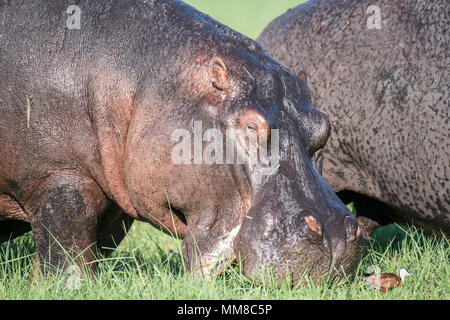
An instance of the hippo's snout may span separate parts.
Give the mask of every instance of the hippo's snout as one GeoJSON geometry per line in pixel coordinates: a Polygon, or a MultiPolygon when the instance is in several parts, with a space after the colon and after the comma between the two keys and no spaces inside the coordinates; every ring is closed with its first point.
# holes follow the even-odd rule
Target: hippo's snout
{"type": "Polygon", "coordinates": [[[306,211],[298,213],[290,213],[278,214],[274,212],[269,213],[261,208],[254,207],[250,213],[252,219],[245,220],[235,241],[236,255],[239,259],[245,276],[252,279],[261,274],[261,270],[269,268],[273,274],[275,281],[282,280],[289,277],[294,284],[306,273],[313,279],[318,279],[329,271],[334,270],[348,274],[352,272],[358,261],[360,248],[361,231],[355,218],[340,210],[327,212],[327,217],[323,212],[319,215],[306,211]]]}
{"type": "MultiPolygon", "coordinates": [[[[353,218],[344,214],[344,221],[342,225],[341,229],[343,229],[345,233],[345,240],[349,242],[355,241],[355,240],[359,239],[361,234],[361,230],[355,218],[353,218]]],[[[304,218],[305,223],[310,230],[315,233],[319,236],[322,236],[323,232],[321,231],[323,230],[322,223],[314,215],[310,215],[306,214],[304,218]]]]}

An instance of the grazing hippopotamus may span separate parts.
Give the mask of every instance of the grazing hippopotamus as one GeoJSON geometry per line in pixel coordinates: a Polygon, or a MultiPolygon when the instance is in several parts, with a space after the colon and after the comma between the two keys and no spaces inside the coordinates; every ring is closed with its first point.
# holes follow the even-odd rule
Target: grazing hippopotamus
{"type": "Polygon", "coordinates": [[[413,224],[429,232],[450,234],[450,217],[449,76],[449,18],[450,2],[446,0],[421,1],[359,0],[342,1],[336,0],[317,0],[303,4],[277,18],[266,27],[258,40],[272,57],[292,70],[300,79],[307,80],[313,102],[320,110],[329,115],[333,128],[330,140],[323,152],[314,158],[325,179],[344,202],[353,202],[366,237],[378,226],[393,222],[413,224]]]}
{"type": "Polygon", "coordinates": [[[2,2],[0,10],[0,144],[3,154],[0,160],[0,242],[32,230],[41,263],[61,268],[67,267],[66,255],[93,268],[96,251],[106,254],[120,242],[134,220],[145,221],[183,239],[182,251],[187,270],[200,271],[207,275],[220,271],[227,262],[237,259],[246,277],[256,278],[261,267],[272,268],[276,280],[288,277],[295,283],[306,270],[312,278],[317,278],[334,267],[350,273],[359,259],[361,233],[356,219],[327,184],[314,167],[310,157],[326,143],[330,130],[329,118],[312,106],[307,86],[292,73],[267,55],[257,43],[221,24],[180,1],[132,1],[128,0],[78,1],[75,7],[67,1],[2,2]],[[219,150],[203,142],[212,141],[211,128],[217,134],[236,131],[234,142],[240,141],[244,154],[255,160],[254,151],[265,150],[272,161],[238,161],[231,156],[224,162],[217,158],[202,160],[202,151],[218,156],[219,150]],[[186,148],[184,141],[195,141],[186,148]]]}

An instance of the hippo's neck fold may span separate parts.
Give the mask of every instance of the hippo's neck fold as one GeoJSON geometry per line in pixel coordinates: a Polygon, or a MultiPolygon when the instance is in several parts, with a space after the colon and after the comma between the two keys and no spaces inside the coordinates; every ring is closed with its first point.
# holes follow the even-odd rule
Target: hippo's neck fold
{"type": "Polygon", "coordinates": [[[124,164],[126,144],[126,139],[130,122],[131,112],[133,107],[136,88],[134,81],[131,81],[127,74],[109,61],[101,60],[98,65],[97,72],[93,73],[89,85],[89,89],[91,94],[90,109],[90,117],[97,136],[103,177],[97,180],[108,197],[113,200],[128,214],[137,220],[138,217],[137,212],[131,201],[126,188],[124,180],[124,164]]]}

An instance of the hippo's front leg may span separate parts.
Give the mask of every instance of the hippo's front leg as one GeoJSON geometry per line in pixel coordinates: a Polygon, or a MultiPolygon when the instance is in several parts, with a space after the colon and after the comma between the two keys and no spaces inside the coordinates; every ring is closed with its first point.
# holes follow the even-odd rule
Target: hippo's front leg
{"type": "MultiPolygon", "coordinates": [[[[63,268],[74,262],[80,265],[92,261],[96,252],[97,224],[97,218],[107,204],[107,200],[98,185],[92,179],[74,172],[67,171],[54,174],[43,181],[35,191],[27,205],[27,210],[30,214],[30,223],[42,267],[44,262],[58,268],[63,268]]],[[[88,264],[89,268],[94,271],[94,264],[88,264]]]]}

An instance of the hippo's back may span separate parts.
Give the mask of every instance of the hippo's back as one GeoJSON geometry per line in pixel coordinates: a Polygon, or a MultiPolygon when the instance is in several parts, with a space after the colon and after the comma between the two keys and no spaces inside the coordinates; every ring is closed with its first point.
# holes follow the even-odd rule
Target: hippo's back
{"type": "Polygon", "coordinates": [[[375,200],[390,209],[389,218],[400,222],[413,220],[419,225],[431,228],[440,227],[450,233],[450,202],[449,77],[450,3],[446,0],[422,1],[384,1],[354,0],[350,1],[320,0],[307,3],[289,11],[271,23],[264,31],[258,40],[272,57],[284,64],[300,77],[306,77],[316,106],[331,117],[334,130],[324,153],[323,174],[335,191],[345,191],[375,200]]]}

